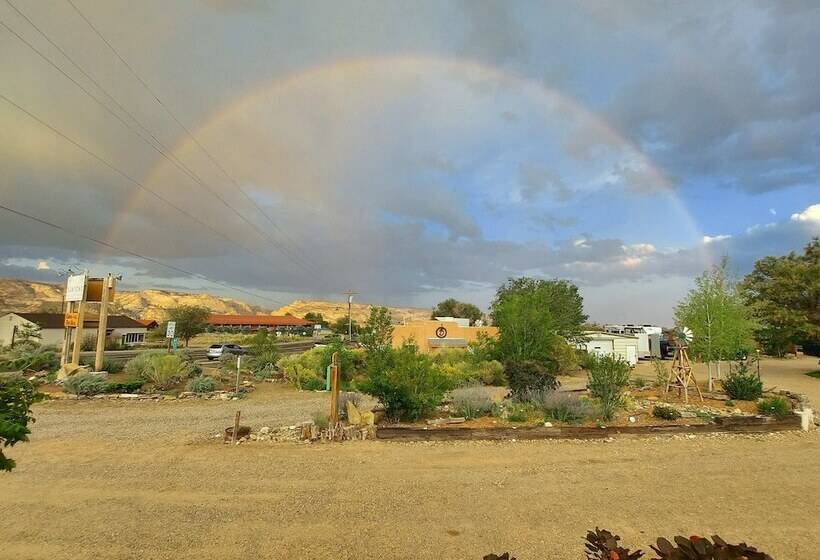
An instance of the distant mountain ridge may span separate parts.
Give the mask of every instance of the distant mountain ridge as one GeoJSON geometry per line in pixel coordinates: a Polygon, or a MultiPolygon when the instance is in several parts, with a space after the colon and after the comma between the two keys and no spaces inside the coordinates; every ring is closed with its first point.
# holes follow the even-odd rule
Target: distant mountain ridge
{"type": "MultiPolygon", "coordinates": [[[[301,318],[308,312],[320,313],[328,323],[347,316],[347,303],[316,300],[297,300],[274,311],[234,299],[216,296],[205,293],[190,293],[148,289],[139,291],[118,291],[111,312],[141,319],[165,320],[169,309],[181,305],[198,305],[206,307],[216,314],[243,315],[271,314],[282,315],[289,313],[301,318]]],[[[64,286],[59,284],[0,278],[0,314],[8,312],[60,312],[64,286]]],[[[389,307],[394,324],[405,321],[430,319],[431,310],[407,307],[389,307]]],[[[354,303],[352,307],[352,318],[359,323],[366,321],[371,305],[363,303],[354,303]]]]}

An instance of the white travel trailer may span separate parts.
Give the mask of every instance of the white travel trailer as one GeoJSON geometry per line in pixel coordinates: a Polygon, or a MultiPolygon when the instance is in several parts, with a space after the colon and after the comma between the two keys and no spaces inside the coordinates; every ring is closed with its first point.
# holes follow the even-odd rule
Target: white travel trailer
{"type": "Polygon", "coordinates": [[[579,343],[579,348],[583,349],[592,354],[603,355],[613,355],[619,357],[627,362],[632,366],[636,365],[638,361],[638,338],[634,336],[615,333],[588,331],[583,334],[588,341],[579,343]]]}
{"type": "Polygon", "coordinates": [[[661,351],[660,342],[662,331],[660,327],[649,325],[636,325],[632,324],[620,325],[613,324],[603,326],[606,333],[630,335],[636,337],[638,341],[638,356],[640,359],[653,358],[662,358],[661,351]]]}

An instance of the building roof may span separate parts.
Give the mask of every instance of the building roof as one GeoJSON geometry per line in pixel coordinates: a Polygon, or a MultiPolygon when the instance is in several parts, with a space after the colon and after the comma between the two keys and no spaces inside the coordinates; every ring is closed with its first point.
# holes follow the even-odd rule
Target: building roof
{"type": "Polygon", "coordinates": [[[604,332],[596,331],[585,331],[583,334],[585,337],[590,339],[607,340],[617,338],[622,338],[633,339],[637,340],[637,336],[625,334],[604,332]]]}
{"type": "MultiPolygon", "coordinates": [[[[60,313],[12,313],[37,325],[43,329],[60,329],[64,328],[64,315],[60,313]]],[[[146,326],[140,322],[125,315],[109,315],[107,321],[107,328],[146,328],[146,326]]],[[[99,321],[98,316],[87,315],[84,321],[84,328],[97,328],[99,321]]]]}
{"type": "Polygon", "coordinates": [[[151,319],[137,319],[138,322],[148,329],[152,329],[158,327],[159,323],[155,320],[151,319]]]}
{"type": "Polygon", "coordinates": [[[310,326],[314,323],[297,317],[286,315],[282,316],[272,315],[226,315],[212,314],[207,321],[211,325],[243,326],[244,325],[260,327],[301,326],[310,326]]]}

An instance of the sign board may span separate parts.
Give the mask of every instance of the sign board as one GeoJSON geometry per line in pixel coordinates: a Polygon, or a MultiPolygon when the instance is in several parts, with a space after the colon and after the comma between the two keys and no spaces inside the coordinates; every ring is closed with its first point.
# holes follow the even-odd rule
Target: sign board
{"type": "MultiPolygon", "coordinates": [[[[86,302],[102,302],[102,294],[106,284],[107,278],[89,278],[87,282],[86,295],[86,302]]],[[[113,289],[109,296],[109,301],[113,301],[114,297],[113,289]]]]}
{"type": "Polygon", "coordinates": [[[170,321],[167,323],[166,334],[166,338],[171,339],[175,338],[175,330],[176,324],[174,321],[170,321]]]}
{"type": "Polygon", "coordinates": [[[80,274],[78,275],[72,275],[68,277],[66,291],[64,300],[67,302],[79,302],[83,300],[85,294],[86,276],[85,274],[80,274]]]}
{"type": "Polygon", "coordinates": [[[64,326],[67,327],[75,328],[78,326],[79,318],[79,313],[66,313],[64,319],[64,326]]]}

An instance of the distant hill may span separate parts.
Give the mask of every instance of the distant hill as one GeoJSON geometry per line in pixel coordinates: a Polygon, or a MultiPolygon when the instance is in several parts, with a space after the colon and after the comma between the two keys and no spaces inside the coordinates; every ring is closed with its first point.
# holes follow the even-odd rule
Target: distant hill
{"type": "MultiPolygon", "coordinates": [[[[290,304],[274,311],[233,299],[202,293],[190,293],[148,289],[140,291],[118,291],[111,312],[146,319],[165,320],[169,309],[181,305],[198,305],[208,307],[213,313],[236,315],[274,314],[281,315],[289,313],[300,318],[309,312],[321,313],[328,323],[347,316],[347,303],[315,300],[295,300],[290,304]]],[[[0,314],[12,311],[25,312],[60,312],[64,286],[58,284],[0,278],[0,314]]],[[[390,307],[393,322],[399,323],[405,320],[430,319],[430,309],[390,307]]],[[[357,323],[363,323],[368,318],[370,305],[362,303],[353,303],[352,316],[357,323]]]]}
{"type": "MultiPolygon", "coordinates": [[[[269,310],[233,299],[198,293],[188,293],[159,290],[125,291],[118,290],[111,312],[128,315],[135,318],[165,320],[168,310],[179,305],[199,305],[207,307],[217,314],[267,314],[269,310]]],[[[18,311],[23,312],[60,312],[63,290],[62,285],[13,279],[0,279],[0,312],[18,311]]]]}
{"type": "MultiPolygon", "coordinates": [[[[335,302],[316,300],[294,300],[293,302],[276,310],[272,314],[281,315],[288,313],[298,317],[302,317],[309,312],[321,313],[326,322],[332,322],[341,317],[347,317],[348,309],[347,302],[335,302]]],[[[400,323],[404,321],[419,320],[430,320],[431,309],[404,307],[388,307],[393,323],[400,323]]],[[[365,322],[369,316],[370,304],[362,303],[353,303],[351,311],[352,319],[360,324],[365,322]]]]}

